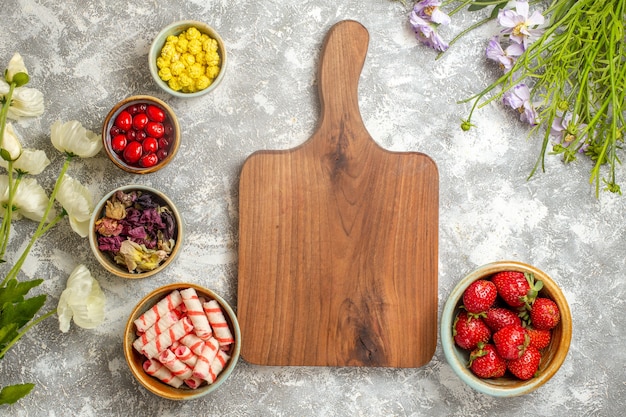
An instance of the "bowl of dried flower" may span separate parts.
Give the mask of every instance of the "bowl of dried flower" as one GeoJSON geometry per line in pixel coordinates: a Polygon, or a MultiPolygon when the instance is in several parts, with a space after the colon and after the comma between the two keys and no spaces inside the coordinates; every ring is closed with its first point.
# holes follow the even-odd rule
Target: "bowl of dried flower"
{"type": "Polygon", "coordinates": [[[132,279],[149,277],[159,272],[173,262],[179,252],[183,236],[183,222],[178,210],[172,201],[163,193],[151,187],[140,185],[128,185],[114,189],[102,198],[96,206],[90,220],[89,240],[92,251],[99,263],[108,271],[120,277],[132,279]]]}

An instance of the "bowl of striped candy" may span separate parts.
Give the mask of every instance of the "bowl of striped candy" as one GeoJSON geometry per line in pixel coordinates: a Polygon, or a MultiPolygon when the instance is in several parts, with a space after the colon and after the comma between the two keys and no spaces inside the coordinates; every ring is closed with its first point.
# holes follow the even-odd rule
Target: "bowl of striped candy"
{"type": "Polygon", "coordinates": [[[241,346],[241,337],[239,325],[234,311],[226,301],[212,290],[192,283],[173,283],[155,289],[140,300],[131,313],[125,329],[123,344],[125,358],[132,374],[143,387],[155,395],[172,400],[193,400],[211,393],[227,380],[235,367],[239,358],[241,346]]]}

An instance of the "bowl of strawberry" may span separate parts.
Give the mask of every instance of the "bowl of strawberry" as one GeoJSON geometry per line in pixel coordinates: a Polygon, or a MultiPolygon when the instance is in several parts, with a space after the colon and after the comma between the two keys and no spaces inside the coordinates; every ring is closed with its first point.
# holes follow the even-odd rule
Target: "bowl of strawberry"
{"type": "Polygon", "coordinates": [[[531,265],[514,261],[500,261],[481,266],[462,279],[453,289],[444,306],[440,323],[442,347],[448,362],[460,379],[477,391],[497,397],[510,397],[530,393],[546,383],[560,368],[568,353],[572,331],[572,317],[567,301],[559,287],[546,273],[531,265]]]}
{"type": "Polygon", "coordinates": [[[119,102],[110,110],[103,124],[102,133],[103,146],[108,156],[115,165],[127,172],[139,174],[145,174],[157,171],[165,166],[173,159],[179,147],[180,129],[176,115],[166,103],[159,99],[146,95],[130,96],[119,102]]]}

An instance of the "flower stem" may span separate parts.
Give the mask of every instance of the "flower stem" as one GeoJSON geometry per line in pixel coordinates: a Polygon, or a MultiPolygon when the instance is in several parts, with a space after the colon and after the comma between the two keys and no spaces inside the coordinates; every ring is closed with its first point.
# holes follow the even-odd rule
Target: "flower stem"
{"type": "Polygon", "coordinates": [[[57,309],[55,309],[33,320],[32,320],[25,326],[22,329],[0,352],[0,358],[3,358],[10,348],[18,341],[33,327],[49,317],[57,313],[57,309]]]}
{"type": "Polygon", "coordinates": [[[18,260],[6,276],[1,285],[3,286],[11,279],[16,277],[26,259],[36,240],[40,237],[62,218],[67,213],[63,210],[60,215],[55,218],[51,224],[46,226],[48,216],[54,204],[58,191],[63,180],[64,176],[68,169],[72,156],[66,153],[66,159],[51,194],[44,214],[37,228],[27,246],[18,260]]]}
{"type": "Polygon", "coordinates": [[[12,99],[13,92],[16,87],[16,83],[12,82],[9,86],[9,90],[3,99],[3,103],[2,108],[0,111],[0,148],[2,147],[4,138],[4,133],[6,126],[8,112],[12,99]]]}

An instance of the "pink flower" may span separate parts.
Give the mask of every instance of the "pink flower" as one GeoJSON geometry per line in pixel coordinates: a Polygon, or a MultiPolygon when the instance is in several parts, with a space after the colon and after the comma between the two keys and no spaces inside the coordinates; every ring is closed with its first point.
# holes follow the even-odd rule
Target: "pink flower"
{"type": "Polygon", "coordinates": [[[448,25],[451,20],[449,16],[440,9],[442,2],[435,0],[422,0],[414,5],[413,12],[418,16],[428,22],[431,22],[442,25],[448,25]]]}
{"type": "MultiPolygon", "coordinates": [[[[563,116],[555,117],[550,130],[550,135],[558,139],[560,144],[568,148],[573,143],[577,144],[581,141],[585,142],[586,134],[581,136],[582,131],[586,128],[587,124],[577,122],[576,118],[573,117],[573,114],[569,112],[563,116]]],[[[588,148],[588,144],[585,143],[577,150],[582,153],[588,148]]]]}
{"type": "Polygon", "coordinates": [[[526,46],[539,37],[543,31],[535,27],[544,23],[544,16],[535,10],[529,18],[529,7],[527,1],[516,1],[516,11],[509,9],[499,11],[498,18],[498,23],[506,28],[501,33],[508,34],[513,42],[526,46]]]}
{"type": "Polygon", "coordinates": [[[538,115],[530,99],[530,90],[526,84],[519,84],[504,93],[503,102],[520,113],[520,120],[527,122],[534,127],[537,123],[538,115]]]}
{"type": "Polygon", "coordinates": [[[514,43],[510,45],[504,50],[500,44],[498,36],[493,36],[490,40],[486,50],[486,54],[487,58],[498,62],[501,68],[506,72],[510,71],[516,60],[524,51],[523,45],[514,43]]]}
{"type": "Polygon", "coordinates": [[[438,51],[445,51],[449,46],[430,24],[413,12],[411,12],[410,21],[417,39],[424,44],[438,51]]]}

